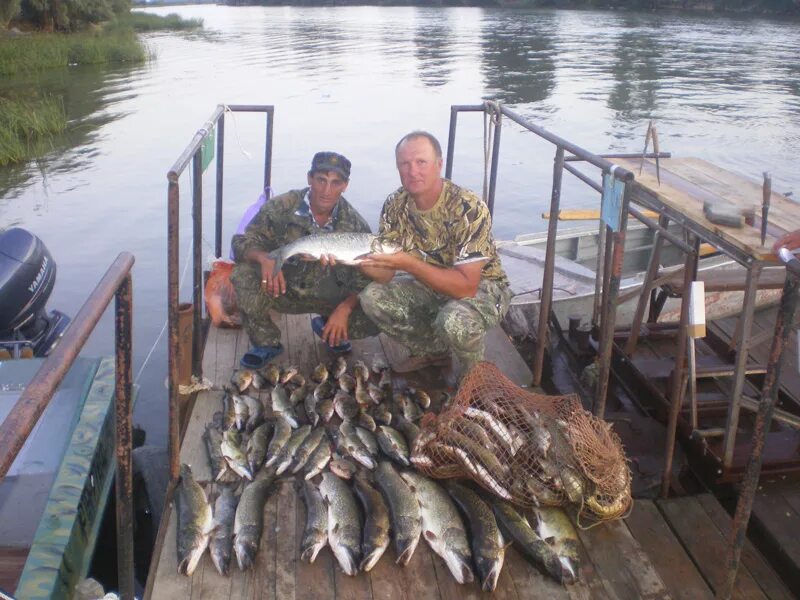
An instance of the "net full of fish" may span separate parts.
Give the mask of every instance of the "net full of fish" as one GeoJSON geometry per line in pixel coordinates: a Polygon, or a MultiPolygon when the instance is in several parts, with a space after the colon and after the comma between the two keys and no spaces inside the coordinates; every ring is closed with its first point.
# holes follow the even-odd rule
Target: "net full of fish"
{"type": "MultiPolygon", "coordinates": [[[[469,477],[496,496],[527,508],[543,506],[576,506],[579,520],[600,521],[622,517],[631,505],[630,474],[622,445],[607,423],[585,411],[575,396],[545,396],[524,390],[509,380],[492,363],[482,362],[468,371],[448,408],[435,417],[429,416],[423,420],[422,432],[411,450],[411,463],[434,478],[469,477]]],[[[400,400],[405,408],[410,404],[408,391],[400,400]]]]}
{"type": "Polygon", "coordinates": [[[270,256],[275,262],[273,275],[277,275],[285,261],[294,256],[300,256],[317,260],[324,255],[331,255],[335,257],[338,263],[353,265],[360,263],[364,257],[370,254],[392,254],[401,250],[398,246],[385,242],[373,234],[363,233],[350,233],[336,232],[302,237],[273,251],[270,256]]]}

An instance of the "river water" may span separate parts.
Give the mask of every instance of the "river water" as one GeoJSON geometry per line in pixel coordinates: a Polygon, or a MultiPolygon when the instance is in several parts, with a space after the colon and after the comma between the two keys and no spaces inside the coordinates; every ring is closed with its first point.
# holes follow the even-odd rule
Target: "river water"
{"type": "MultiPolygon", "coordinates": [[[[143,36],[153,56],[145,65],[116,67],[75,67],[0,82],[0,90],[38,88],[63,95],[72,126],[69,134],[55,141],[51,153],[36,163],[0,171],[0,226],[24,226],[43,238],[59,265],[58,280],[50,305],[73,315],[119,251],[134,252],[134,374],[140,389],[135,421],[146,428],[150,443],[164,443],[166,433],[165,338],[159,338],[166,316],[166,172],[218,103],[274,104],[276,108],[273,185],[277,191],[303,186],[312,153],[323,148],[340,151],[353,161],[352,181],[346,195],[374,227],[384,197],[399,184],[392,157],[395,141],[411,129],[426,128],[446,141],[450,105],[497,99],[542,126],[594,152],[641,151],[648,120],[656,120],[662,149],[678,156],[697,156],[760,181],[762,171],[771,171],[774,190],[800,192],[797,159],[800,141],[800,30],[796,23],[770,19],[640,13],[459,8],[332,7],[328,8],[200,6],[150,9],[205,19],[205,29],[197,33],[154,33],[143,36]]],[[[540,215],[549,202],[553,147],[510,123],[503,128],[495,218],[495,233],[500,239],[547,227],[540,215]]],[[[264,119],[240,114],[227,119],[224,231],[226,241],[243,211],[261,193],[264,119]]],[[[454,180],[480,192],[484,181],[483,121],[477,114],[460,117],[454,180]]],[[[597,196],[567,174],[562,207],[596,207],[597,196]]],[[[90,354],[111,353],[113,322],[108,313],[85,350],[90,354]]],[[[186,201],[181,216],[181,265],[185,266],[191,225],[186,201]]],[[[212,257],[214,236],[207,217],[203,256],[212,257]]],[[[213,166],[204,176],[205,198],[213,198],[213,166]]],[[[190,299],[190,272],[181,290],[182,300],[190,299]]],[[[187,200],[191,183],[186,175],[180,181],[187,200]]]]}

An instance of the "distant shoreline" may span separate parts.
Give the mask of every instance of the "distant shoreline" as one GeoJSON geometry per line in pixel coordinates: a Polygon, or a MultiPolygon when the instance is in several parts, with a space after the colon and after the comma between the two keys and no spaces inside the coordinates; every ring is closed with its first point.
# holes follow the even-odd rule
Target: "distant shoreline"
{"type": "Polygon", "coordinates": [[[303,0],[292,2],[277,0],[229,0],[225,1],[205,0],[185,1],[155,0],[151,2],[133,1],[133,8],[139,8],[207,4],[234,6],[286,6],[305,7],[362,6],[397,7],[472,7],[507,8],[576,9],[609,10],[622,12],[629,11],[645,11],[662,12],[670,14],[680,13],[691,14],[713,14],[731,16],[800,16],[800,0],[627,0],[611,1],[595,0],[438,0],[426,2],[419,0],[388,0],[384,1],[338,0],[303,0]]]}

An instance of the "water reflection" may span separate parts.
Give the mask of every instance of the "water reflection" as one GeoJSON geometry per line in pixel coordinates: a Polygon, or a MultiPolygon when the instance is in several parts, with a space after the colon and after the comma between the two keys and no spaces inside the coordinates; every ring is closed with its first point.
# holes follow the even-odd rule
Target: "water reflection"
{"type": "Polygon", "coordinates": [[[557,21],[554,15],[545,13],[538,14],[536,19],[517,18],[514,13],[503,13],[503,18],[498,20],[496,13],[490,13],[484,19],[482,26],[482,67],[487,97],[514,104],[542,102],[551,95],[555,86],[555,64],[554,33],[557,27],[557,21]]]}
{"type": "Polygon", "coordinates": [[[641,119],[655,118],[662,78],[659,72],[659,66],[663,59],[664,50],[660,46],[660,37],[649,29],[632,28],[624,31],[617,39],[613,54],[611,72],[614,83],[608,97],[608,107],[614,111],[614,125],[617,130],[621,127],[629,131],[631,125],[637,125],[641,119]]]}
{"type": "Polygon", "coordinates": [[[420,79],[424,86],[431,87],[440,86],[446,84],[452,71],[452,31],[448,17],[443,18],[439,10],[432,13],[428,10],[419,9],[417,17],[417,24],[414,41],[415,55],[418,65],[420,79]]]}
{"type": "Polygon", "coordinates": [[[137,96],[131,84],[132,75],[143,67],[126,66],[113,68],[95,65],[65,69],[54,69],[32,76],[12,80],[0,88],[0,92],[10,92],[18,96],[40,94],[62,98],[68,122],[65,132],[48,140],[40,142],[38,148],[41,158],[25,164],[10,165],[0,170],[0,199],[9,200],[21,196],[29,185],[40,179],[46,193],[48,176],[60,173],[78,173],[88,168],[102,150],[100,131],[105,125],[126,116],[126,112],[113,109],[116,104],[137,96]]]}

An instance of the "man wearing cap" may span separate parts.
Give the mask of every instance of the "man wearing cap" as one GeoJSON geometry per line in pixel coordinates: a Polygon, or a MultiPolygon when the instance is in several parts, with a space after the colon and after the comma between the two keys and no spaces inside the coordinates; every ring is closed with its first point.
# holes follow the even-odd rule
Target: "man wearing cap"
{"type": "Polygon", "coordinates": [[[425,366],[447,364],[452,354],[458,358],[461,374],[483,358],[485,332],[498,324],[508,310],[511,297],[507,278],[501,265],[491,230],[492,225],[488,207],[477,195],[441,177],[442,153],[438,140],[428,132],[415,131],[403,137],[395,148],[396,162],[402,186],[387,197],[379,221],[379,235],[385,240],[400,245],[404,251],[393,254],[372,254],[359,268],[374,280],[359,296],[364,311],[383,332],[401,341],[411,351],[408,359],[392,366],[398,372],[414,371],[425,366]]]}
{"type": "Polygon", "coordinates": [[[284,263],[282,270],[273,277],[274,260],[269,257],[269,253],[304,236],[329,232],[370,232],[369,225],[342,195],[349,182],[351,163],[347,158],[334,152],[318,152],[313,158],[311,167],[307,175],[308,187],[276,196],[265,203],[246,228],[243,234],[234,236],[232,242],[236,263],[231,276],[236,292],[244,326],[253,347],[240,359],[244,368],[260,368],[281,352],[280,331],[270,317],[269,310],[292,314],[317,313],[321,316],[311,321],[315,330],[336,353],[349,350],[348,338],[360,338],[378,334],[378,330],[359,307],[358,294],[370,281],[354,267],[335,264],[335,260],[326,256],[320,261],[305,261],[293,258],[284,263]]]}

